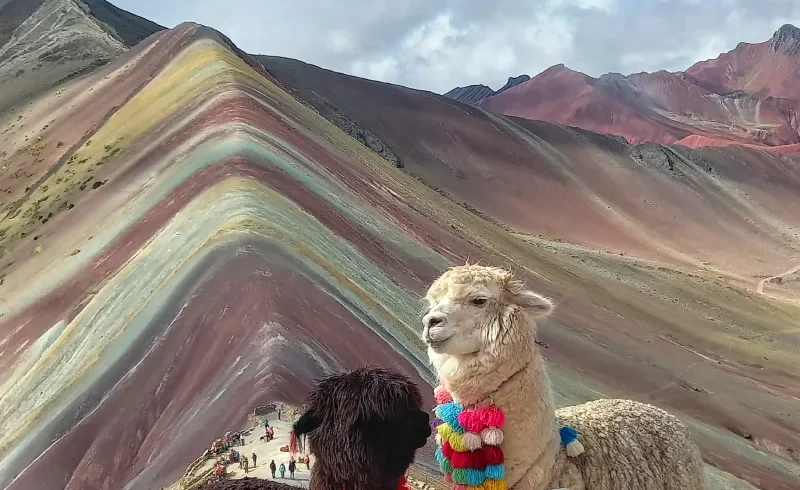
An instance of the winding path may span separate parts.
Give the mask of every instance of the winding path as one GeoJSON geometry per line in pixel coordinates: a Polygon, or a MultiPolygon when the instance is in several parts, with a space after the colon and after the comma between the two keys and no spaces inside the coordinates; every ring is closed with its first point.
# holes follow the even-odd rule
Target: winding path
{"type": "Polygon", "coordinates": [[[756,287],[756,292],[763,295],[764,294],[763,290],[765,285],[767,282],[777,278],[786,276],[800,271],[800,264],[799,264],[786,271],[780,274],[763,279],[759,281],[756,287]]]}

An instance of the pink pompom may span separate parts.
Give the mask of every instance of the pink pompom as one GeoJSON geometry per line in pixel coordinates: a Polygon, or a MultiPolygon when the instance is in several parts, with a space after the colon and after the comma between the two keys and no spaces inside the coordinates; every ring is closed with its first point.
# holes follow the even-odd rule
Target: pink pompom
{"type": "Polygon", "coordinates": [[[452,486],[453,490],[465,490],[467,489],[466,485],[458,484],[456,484],[452,486]]]}
{"type": "Polygon", "coordinates": [[[505,416],[503,411],[499,409],[496,405],[492,405],[482,410],[482,416],[486,427],[492,427],[501,428],[505,423],[505,416]]]}
{"type": "Polygon", "coordinates": [[[451,473],[445,473],[443,478],[446,483],[451,483],[453,482],[451,473]]]}
{"type": "Polygon", "coordinates": [[[439,385],[434,390],[434,394],[437,404],[443,404],[448,403],[452,401],[452,396],[443,386],[439,385]]]}
{"type": "Polygon", "coordinates": [[[478,410],[463,410],[458,416],[458,422],[466,431],[479,433],[486,426],[484,422],[483,408],[478,410]]]}

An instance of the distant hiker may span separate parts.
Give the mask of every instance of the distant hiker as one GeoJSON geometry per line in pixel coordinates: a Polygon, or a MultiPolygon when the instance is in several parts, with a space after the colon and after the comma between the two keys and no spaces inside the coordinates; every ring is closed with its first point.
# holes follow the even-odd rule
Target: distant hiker
{"type": "Polygon", "coordinates": [[[283,462],[279,465],[280,478],[283,479],[285,478],[285,474],[286,468],[283,462]]]}
{"type": "Polygon", "coordinates": [[[257,465],[257,457],[256,453],[253,453],[252,456],[253,463],[253,467],[254,469],[257,465]]]}
{"type": "Polygon", "coordinates": [[[293,459],[291,460],[290,460],[288,468],[290,473],[290,478],[293,479],[294,479],[294,475],[296,468],[296,464],[294,459],[293,459]]]}
{"type": "Polygon", "coordinates": [[[269,466],[272,476],[273,480],[275,479],[276,467],[274,460],[271,460],[269,466]]]}
{"type": "Polygon", "coordinates": [[[273,438],[274,440],[274,429],[271,425],[268,430],[268,441],[271,441],[273,438]]]}
{"type": "Polygon", "coordinates": [[[245,474],[247,474],[249,470],[249,462],[246,456],[243,456],[244,464],[244,470],[245,474]]]}
{"type": "Polygon", "coordinates": [[[308,455],[306,455],[304,461],[307,467],[307,469],[310,469],[310,456],[308,455]]]}
{"type": "Polygon", "coordinates": [[[277,417],[280,422],[281,419],[281,409],[278,409],[277,413],[277,417]]]}

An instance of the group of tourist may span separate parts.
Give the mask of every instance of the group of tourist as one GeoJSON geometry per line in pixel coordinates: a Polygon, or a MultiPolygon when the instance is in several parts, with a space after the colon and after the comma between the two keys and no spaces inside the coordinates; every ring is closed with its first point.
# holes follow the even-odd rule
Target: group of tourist
{"type": "MultiPolygon", "coordinates": [[[[276,466],[275,462],[276,461],[272,460],[269,465],[273,479],[276,479],[276,469],[280,474],[280,478],[285,480],[285,474],[288,466],[281,462],[279,466],[276,466]]],[[[294,458],[290,458],[288,465],[289,477],[291,479],[295,479],[295,473],[297,464],[294,458]]],[[[305,458],[301,458],[306,465],[308,470],[310,468],[310,460],[309,456],[305,456],[305,458]]]]}
{"type": "MultiPolygon", "coordinates": [[[[240,459],[239,464],[239,468],[244,470],[244,473],[247,474],[250,469],[249,463],[250,461],[246,455],[240,459]]],[[[255,452],[252,454],[253,470],[257,465],[257,454],[255,452]]]]}
{"type": "MultiPolygon", "coordinates": [[[[249,457],[235,450],[233,446],[245,446],[245,431],[228,432],[222,437],[214,440],[210,448],[203,453],[204,458],[209,458],[213,456],[218,456],[215,462],[213,472],[217,480],[228,477],[227,465],[238,462],[241,469],[246,475],[257,466],[257,456],[255,452],[249,457]]],[[[277,479],[277,474],[282,479],[289,479],[294,479],[298,463],[303,464],[310,470],[310,457],[306,455],[298,460],[291,456],[288,463],[282,462],[278,464],[272,459],[269,466],[273,479],[277,479]]],[[[275,429],[265,416],[263,421],[264,435],[260,436],[260,440],[271,441],[275,438],[275,429]]],[[[277,414],[278,420],[282,420],[286,414],[279,408],[277,414]]],[[[280,449],[282,451],[288,450],[288,446],[280,449]]]]}

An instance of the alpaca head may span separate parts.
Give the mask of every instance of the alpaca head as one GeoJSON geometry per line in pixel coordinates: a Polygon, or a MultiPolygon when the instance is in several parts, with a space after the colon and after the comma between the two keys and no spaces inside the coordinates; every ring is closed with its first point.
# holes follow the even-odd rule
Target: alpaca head
{"type": "Polygon", "coordinates": [[[370,368],[330,376],[320,381],[311,392],[307,409],[294,426],[297,435],[309,433],[310,450],[318,460],[312,471],[312,488],[387,489],[395,490],[399,480],[413,461],[416,449],[424,446],[432,431],[428,414],[423,408],[422,396],[417,386],[406,376],[383,369],[370,368]],[[324,480],[326,484],[315,484],[315,479],[324,480]]]}
{"type": "Polygon", "coordinates": [[[534,318],[549,315],[553,308],[553,303],[548,299],[524,288],[524,283],[514,277],[514,273],[501,268],[476,265],[466,265],[451,268],[441,275],[430,287],[426,295],[429,311],[424,317],[423,341],[427,344],[429,355],[434,364],[444,356],[468,357],[479,356],[486,362],[509,353],[505,351],[515,343],[521,347],[529,346],[536,337],[534,318]]]}

